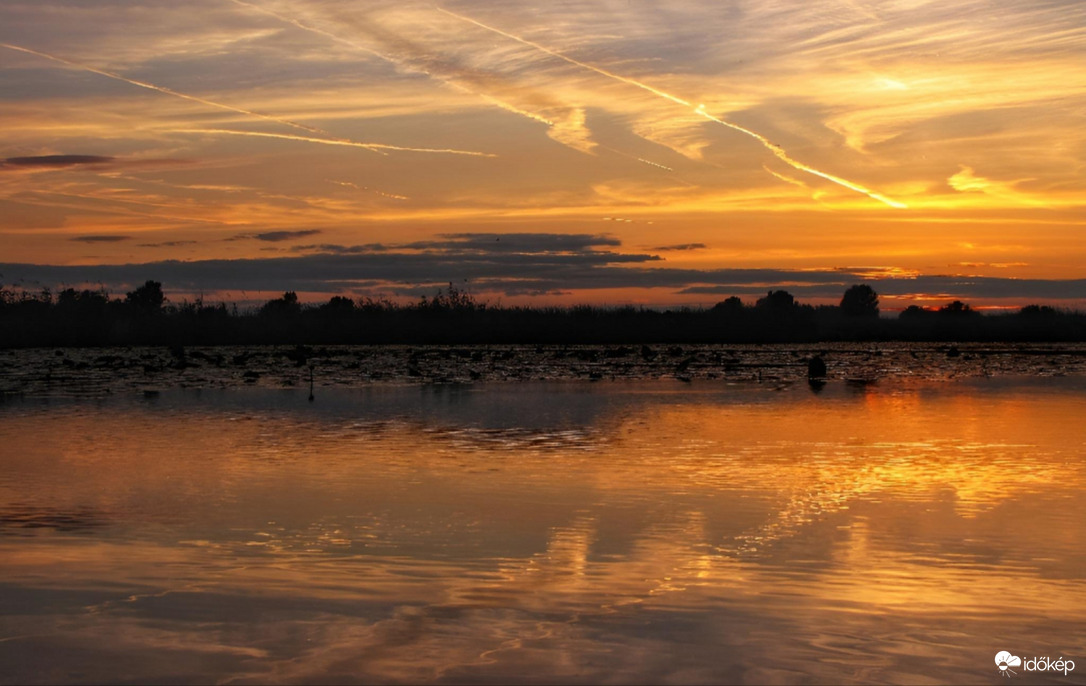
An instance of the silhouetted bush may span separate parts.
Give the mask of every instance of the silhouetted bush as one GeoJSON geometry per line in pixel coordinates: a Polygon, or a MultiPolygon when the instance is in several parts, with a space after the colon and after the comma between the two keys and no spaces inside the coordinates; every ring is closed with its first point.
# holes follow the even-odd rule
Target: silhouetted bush
{"type": "Polygon", "coordinates": [[[664,311],[637,307],[498,307],[483,303],[451,285],[430,297],[403,306],[386,300],[362,299],[359,303],[339,295],[320,305],[301,305],[296,293],[288,292],[248,314],[222,304],[207,305],[201,300],[169,304],[158,281],[150,281],[118,300],[101,290],[66,289],[57,294],[17,292],[0,288],[0,347],[121,345],[310,344],[439,343],[530,343],[643,344],[792,342],[885,340],[928,341],[1086,341],[1086,315],[1033,304],[1016,313],[984,315],[958,300],[936,311],[910,306],[896,319],[869,316],[878,294],[866,287],[848,289],[864,307],[854,310],[841,306],[813,306],[798,303],[786,290],[771,291],[750,307],[734,296],[709,309],[683,307],[664,311]]]}

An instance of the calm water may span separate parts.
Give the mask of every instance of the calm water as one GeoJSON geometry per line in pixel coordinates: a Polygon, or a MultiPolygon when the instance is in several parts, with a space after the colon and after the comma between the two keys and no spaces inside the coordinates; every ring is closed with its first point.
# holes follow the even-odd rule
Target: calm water
{"type": "Polygon", "coordinates": [[[311,404],[306,389],[243,388],[116,394],[108,400],[11,398],[0,404],[0,682],[506,682],[1001,683],[995,653],[1075,659],[1079,668],[1069,675],[1018,672],[1009,683],[1086,683],[1086,429],[1086,379],[1031,380],[1010,378],[863,387],[835,379],[819,394],[799,384],[776,390],[769,384],[712,382],[568,382],[320,389],[311,404]]]}

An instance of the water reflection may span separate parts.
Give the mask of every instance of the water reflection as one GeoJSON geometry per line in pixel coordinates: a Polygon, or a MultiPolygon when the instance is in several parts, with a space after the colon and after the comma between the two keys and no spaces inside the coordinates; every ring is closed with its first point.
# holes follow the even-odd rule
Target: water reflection
{"type": "Polygon", "coordinates": [[[803,383],[775,390],[753,385],[655,383],[344,389],[325,391],[310,405],[304,391],[179,391],[93,403],[63,400],[10,402],[0,409],[0,680],[7,682],[194,681],[265,682],[467,681],[620,682],[977,682],[997,678],[992,657],[998,650],[1077,658],[1086,637],[1086,520],[1079,498],[1086,476],[1086,444],[1077,423],[1086,408],[1086,384],[1068,379],[1039,385],[1008,380],[903,389],[829,385],[815,395],[803,383]]]}

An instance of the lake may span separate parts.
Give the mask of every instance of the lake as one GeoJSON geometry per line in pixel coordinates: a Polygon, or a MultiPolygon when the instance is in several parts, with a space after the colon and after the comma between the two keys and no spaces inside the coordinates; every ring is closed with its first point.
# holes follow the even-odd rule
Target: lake
{"type": "Polygon", "coordinates": [[[999,651],[1023,657],[1010,683],[1086,683],[1086,429],[1086,378],[1010,375],[908,383],[834,378],[817,393],[803,383],[712,380],[632,379],[317,386],[311,403],[307,385],[125,390],[90,397],[60,393],[12,395],[0,402],[0,682],[7,683],[721,683],[1000,683],[999,651]],[[1082,662],[1070,673],[1028,670],[1024,662],[1037,656],[1082,662]]]}

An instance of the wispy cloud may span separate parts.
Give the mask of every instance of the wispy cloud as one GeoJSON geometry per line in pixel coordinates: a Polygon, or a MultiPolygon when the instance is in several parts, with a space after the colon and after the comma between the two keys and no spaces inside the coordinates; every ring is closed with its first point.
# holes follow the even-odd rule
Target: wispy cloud
{"type": "Polygon", "coordinates": [[[442,12],[466,22],[536,49],[556,58],[606,77],[647,91],[658,97],[689,109],[699,116],[755,139],[781,161],[798,170],[821,177],[836,184],[868,196],[894,208],[906,208],[905,204],[887,197],[860,184],[812,167],[793,158],[781,147],[755,131],[710,114],[702,104],[695,105],[687,100],[639,81],[581,61],[568,56],[537,43],[478,21],[469,17],[439,8],[442,12]]]}
{"type": "Polygon", "coordinates": [[[31,173],[82,169],[102,173],[123,169],[136,169],[165,168],[191,164],[192,160],[180,159],[128,158],[100,155],[68,154],[45,155],[12,157],[0,159],[0,172],[26,172],[31,173]]]}
{"type": "Polygon", "coordinates": [[[366,143],[340,137],[335,137],[322,129],[282,118],[188,94],[144,81],[129,78],[117,73],[40,51],[7,43],[0,43],[0,47],[40,57],[74,68],[97,74],[135,86],[186,100],[210,107],[237,113],[253,118],[302,130],[314,135],[304,136],[216,129],[193,130],[177,129],[177,133],[212,133],[271,137],[319,144],[357,147],[377,152],[385,150],[455,154],[488,157],[494,156],[487,153],[449,149],[434,149],[406,147],[387,144],[366,143]]]}
{"type": "Polygon", "coordinates": [[[226,240],[254,240],[268,242],[283,242],[311,236],[322,233],[321,230],[312,229],[310,230],[280,231],[274,231],[251,234],[240,234],[226,240]]]}
{"type": "Polygon", "coordinates": [[[69,239],[71,241],[89,243],[114,243],[124,241],[131,240],[132,236],[122,235],[83,235],[79,236],[76,236],[69,239]]]}
{"type": "Polygon", "coordinates": [[[363,148],[375,152],[382,153],[386,151],[427,153],[459,155],[479,157],[495,157],[496,155],[483,152],[453,149],[443,149],[411,147],[377,143],[365,143],[347,139],[321,138],[275,133],[208,128],[206,129],[172,129],[171,132],[191,134],[247,136],[290,140],[327,145],[363,148]]]}
{"type": "Polygon", "coordinates": [[[142,243],[137,245],[140,247],[161,248],[165,247],[169,248],[193,245],[197,244],[198,242],[194,240],[174,240],[172,241],[165,241],[154,243],[142,243]]]}
{"type": "Polygon", "coordinates": [[[239,0],[231,0],[234,4],[268,15],[302,30],[316,34],[349,48],[380,59],[401,68],[423,74],[458,90],[478,96],[488,103],[507,111],[547,125],[549,137],[584,152],[591,152],[595,145],[585,124],[584,108],[568,105],[539,91],[514,82],[497,72],[467,66],[450,57],[437,54],[404,35],[383,28],[374,21],[359,22],[343,17],[338,18],[341,29],[332,32],[299,18],[265,6],[239,0]],[[374,47],[346,35],[348,33],[360,34],[378,47],[374,47]]]}
{"type": "Polygon", "coordinates": [[[32,55],[56,62],[72,68],[81,70],[96,74],[142,88],[198,103],[206,106],[225,110],[266,121],[284,125],[313,133],[324,133],[319,129],[285,119],[210,100],[146,82],[126,77],[114,72],[99,68],[44,52],[8,43],[0,43],[0,47],[32,55]]]}
{"type": "MultiPolygon", "coordinates": [[[[152,262],[182,245],[186,259],[379,254],[433,260],[460,252],[465,278],[488,257],[525,259],[543,244],[506,249],[450,238],[449,234],[589,234],[602,227],[624,245],[594,245],[585,252],[654,253],[670,266],[791,268],[890,261],[921,275],[951,272],[1059,280],[1080,276],[1084,145],[1086,5],[1076,0],[992,0],[806,3],[778,0],[627,2],[620,0],[574,0],[538,5],[461,0],[441,5],[476,24],[438,10],[430,0],[201,0],[196,4],[43,0],[0,3],[0,84],[4,105],[0,109],[0,242],[10,263],[152,262]],[[233,236],[310,230],[323,233],[288,241],[224,240],[233,236]],[[138,235],[132,242],[99,243],[92,258],[74,235],[138,235]],[[843,181],[909,207],[897,212],[843,181]],[[655,249],[701,244],[697,250],[655,249]]],[[[652,294],[728,284],[691,282],[652,294]]],[[[616,269],[663,267],[662,261],[610,265],[616,269]]]]}
{"type": "Polygon", "coordinates": [[[71,167],[87,165],[103,165],[114,161],[115,157],[90,155],[57,154],[59,155],[47,155],[23,157],[11,157],[0,160],[0,170],[6,167],[17,168],[54,168],[71,167]]]}
{"type": "Polygon", "coordinates": [[[666,245],[653,247],[651,250],[663,252],[674,251],[688,251],[703,250],[707,248],[707,245],[703,243],[688,243],[686,244],[666,245]]]}

